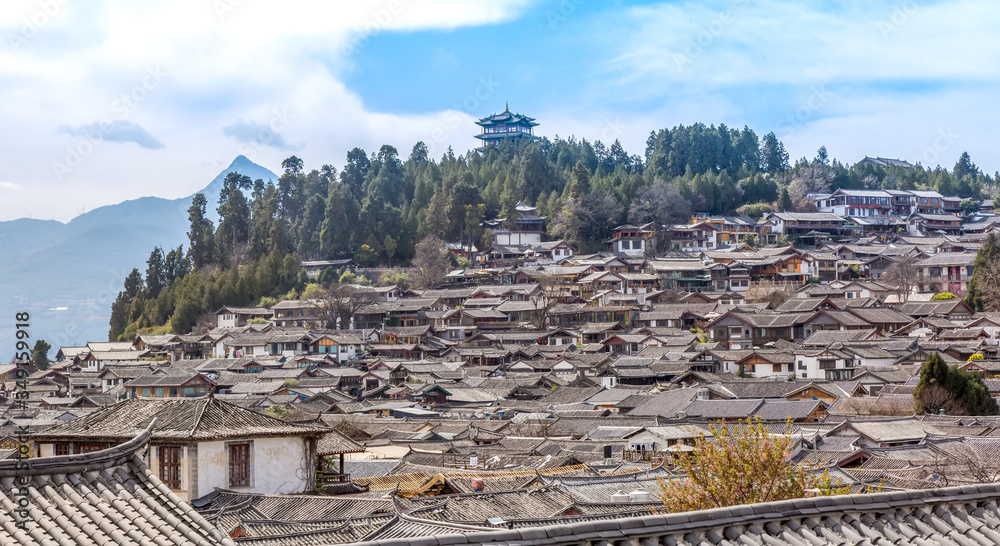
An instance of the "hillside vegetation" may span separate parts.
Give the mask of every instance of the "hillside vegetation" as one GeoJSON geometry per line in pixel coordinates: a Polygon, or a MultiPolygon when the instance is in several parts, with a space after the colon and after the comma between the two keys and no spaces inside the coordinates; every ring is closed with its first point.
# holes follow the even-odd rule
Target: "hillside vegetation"
{"type": "Polygon", "coordinates": [[[812,210],[809,194],[844,189],[935,189],[945,195],[978,198],[996,194],[1000,176],[984,176],[965,153],[952,169],[850,167],[830,158],[822,147],[813,159],[802,158],[791,165],[785,147],[772,133],[760,138],[752,130],[697,124],[650,132],[644,155],[629,155],[620,144],[544,138],[528,144],[510,144],[457,156],[450,150],[439,159],[430,158],[423,142],[416,143],[405,160],[388,144],[371,154],[359,148],[351,149],[341,170],[329,164],[309,171],[295,155],[285,160],[277,184],[234,173],[225,176],[218,200],[218,222],[211,220],[206,195],[196,195],[189,210],[188,247],[152,251],[144,273],[135,268],[113,305],[109,337],[128,339],[140,330],[186,333],[222,305],[253,305],[265,298],[294,297],[304,289],[307,281],[299,266],[302,260],[352,258],[360,266],[410,263],[421,240],[439,240],[488,247],[489,233],[481,226],[484,219],[513,217],[518,200],[538,207],[538,214],[548,217],[549,236],[566,240],[581,253],[600,250],[614,227],[624,223],[686,223],[692,212],[761,216],[772,210],[812,210]]]}

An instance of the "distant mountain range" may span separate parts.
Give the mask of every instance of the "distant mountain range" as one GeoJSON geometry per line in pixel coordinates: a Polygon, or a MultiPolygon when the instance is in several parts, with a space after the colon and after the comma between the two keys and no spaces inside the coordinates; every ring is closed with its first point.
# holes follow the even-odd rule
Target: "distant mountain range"
{"type": "MultiPolygon", "coordinates": [[[[31,312],[31,340],[44,339],[53,346],[51,358],[59,347],[107,340],[111,304],[121,290],[124,279],[134,267],[145,273],[145,263],[154,247],[161,246],[165,251],[183,244],[187,247],[188,210],[193,196],[171,200],[154,197],[145,197],[95,209],[76,217],[68,223],[29,219],[0,222],[0,324],[8,325],[0,329],[0,361],[5,362],[13,355],[15,346],[14,313],[21,311],[31,312]]],[[[278,175],[240,155],[201,191],[209,198],[208,210],[213,219],[224,177],[231,172],[237,172],[250,178],[277,181],[278,175]]]]}

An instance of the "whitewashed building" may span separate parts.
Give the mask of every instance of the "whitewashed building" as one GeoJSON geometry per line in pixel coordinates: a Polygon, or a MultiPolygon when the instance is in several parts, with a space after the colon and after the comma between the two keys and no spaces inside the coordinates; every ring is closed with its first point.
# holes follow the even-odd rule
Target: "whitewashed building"
{"type": "Polygon", "coordinates": [[[251,493],[270,494],[298,493],[315,490],[316,440],[328,430],[296,425],[207,396],[199,398],[134,398],[96,411],[84,417],[54,427],[32,436],[36,457],[84,454],[114,446],[130,440],[153,423],[150,448],[145,455],[145,462],[166,486],[186,502],[212,492],[217,488],[251,493]]]}

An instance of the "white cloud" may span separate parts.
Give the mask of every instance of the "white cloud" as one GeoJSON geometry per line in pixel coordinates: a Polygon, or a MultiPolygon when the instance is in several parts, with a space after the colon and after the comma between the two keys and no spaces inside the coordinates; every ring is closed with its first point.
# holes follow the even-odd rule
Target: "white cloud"
{"type": "Polygon", "coordinates": [[[121,119],[103,123],[97,122],[76,127],[61,126],[59,132],[70,135],[89,138],[96,141],[101,140],[121,143],[132,142],[146,149],[164,149],[164,144],[138,124],[121,119]]]}
{"type": "Polygon", "coordinates": [[[828,5],[787,0],[743,0],[732,2],[688,2],[633,8],[620,52],[606,68],[620,74],[624,81],[652,90],[662,89],[664,84],[700,87],[782,83],[796,85],[840,79],[870,81],[959,79],[973,81],[996,81],[1000,73],[985,68],[994,65],[1000,50],[1000,37],[993,31],[1000,23],[1000,12],[991,0],[964,0],[944,2],[895,2],[876,1],[832,7],[828,5]]]}
{"type": "Polygon", "coordinates": [[[0,181],[0,190],[9,191],[13,191],[22,190],[24,186],[14,183],[10,182],[0,181]]]}
{"type": "Polygon", "coordinates": [[[113,202],[150,195],[172,198],[188,195],[200,189],[240,152],[275,171],[291,149],[311,168],[327,163],[341,164],[347,151],[357,145],[372,151],[385,142],[396,145],[404,157],[417,139],[424,139],[440,153],[451,144],[461,151],[473,147],[470,117],[457,112],[413,116],[371,111],[341,81],[341,76],[374,33],[455,28],[511,21],[537,0],[498,0],[486,3],[470,0],[391,0],[340,2],[290,1],[281,3],[246,0],[182,0],[126,3],[105,1],[84,9],[66,0],[17,1],[0,11],[0,36],[18,45],[0,48],[0,103],[19,106],[0,110],[0,149],[5,150],[5,162],[0,162],[0,178],[30,190],[18,193],[18,206],[0,211],[0,221],[24,214],[67,220],[83,211],[113,202]],[[142,144],[124,153],[106,137],[95,145],[80,136],[97,121],[121,128],[119,140],[142,144]],[[264,126],[279,138],[268,145],[247,137],[247,130],[264,126]],[[51,4],[60,6],[50,14],[38,10],[51,4]],[[163,74],[162,81],[150,81],[150,73],[163,74]],[[455,119],[466,125],[456,129],[455,119]]]}
{"type": "Polygon", "coordinates": [[[637,102],[666,101],[665,117],[690,121],[725,122],[737,128],[747,124],[761,135],[773,130],[785,143],[792,157],[813,157],[818,146],[826,145],[832,155],[850,164],[866,155],[883,155],[951,167],[965,149],[985,171],[1000,168],[989,145],[998,120],[994,99],[1000,88],[1000,71],[993,69],[1000,54],[1000,37],[993,31],[1000,23],[1000,12],[990,0],[892,1],[879,0],[861,3],[824,3],[783,0],[689,1],[631,8],[625,23],[610,35],[629,37],[611,46],[612,56],[597,68],[608,81],[604,99],[613,100],[625,96],[637,102]],[[718,104],[715,114],[691,104],[718,104]],[[951,129],[962,137],[941,139],[951,129]],[[951,139],[945,146],[935,142],[951,139]]]}

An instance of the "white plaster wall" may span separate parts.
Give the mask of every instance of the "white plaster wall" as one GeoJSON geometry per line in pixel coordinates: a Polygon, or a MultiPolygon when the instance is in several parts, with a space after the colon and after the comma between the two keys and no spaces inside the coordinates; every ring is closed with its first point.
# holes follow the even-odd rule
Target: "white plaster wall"
{"type": "Polygon", "coordinates": [[[251,487],[234,488],[229,486],[228,457],[227,441],[202,442],[198,444],[198,489],[200,496],[209,493],[216,487],[265,494],[282,494],[303,492],[307,485],[307,476],[315,470],[307,467],[305,439],[300,437],[285,437],[281,438],[256,438],[252,440],[251,456],[252,472],[251,487]]]}
{"type": "Polygon", "coordinates": [[[894,364],[894,358],[866,358],[860,360],[860,366],[856,368],[858,373],[865,370],[860,369],[865,366],[888,366],[894,364]]]}
{"type": "Polygon", "coordinates": [[[805,373],[805,378],[810,379],[821,379],[825,378],[825,371],[819,369],[819,365],[818,358],[813,356],[801,355],[796,355],[796,362],[795,366],[796,370],[796,376],[801,379],[802,377],[803,370],[798,370],[800,361],[806,365],[805,373]]]}
{"type": "MultiPolygon", "coordinates": [[[[183,501],[188,502],[192,500],[192,496],[190,470],[191,459],[194,448],[189,445],[181,446],[181,466],[180,470],[181,478],[180,489],[171,489],[171,491],[178,495],[183,501]]],[[[158,477],[160,476],[160,460],[159,445],[152,444],[146,456],[146,462],[153,474],[158,477]]],[[[206,492],[199,492],[199,497],[208,493],[206,492]]]]}

